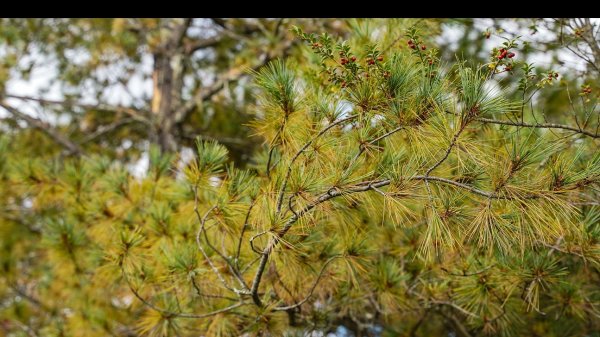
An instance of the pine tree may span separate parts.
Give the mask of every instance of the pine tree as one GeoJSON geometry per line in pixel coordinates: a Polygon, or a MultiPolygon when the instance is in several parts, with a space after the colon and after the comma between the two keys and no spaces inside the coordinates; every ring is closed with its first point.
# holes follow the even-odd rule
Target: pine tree
{"type": "Polygon", "coordinates": [[[265,143],[245,168],[229,159],[228,149],[218,142],[197,139],[192,160],[155,144],[149,148],[149,170],[142,178],[133,176],[126,164],[104,154],[64,158],[23,153],[31,144],[33,135],[23,131],[2,136],[0,143],[0,197],[5,210],[0,217],[0,266],[1,329],[9,334],[52,336],[238,336],[293,336],[331,332],[343,326],[360,336],[426,336],[452,333],[459,336],[502,335],[585,336],[600,332],[599,285],[600,259],[600,169],[598,96],[582,89],[580,101],[571,103],[576,124],[568,124],[569,118],[540,122],[533,98],[536,93],[552,87],[559,79],[552,69],[538,76],[530,64],[516,61],[521,42],[510,39],[491,51],[486,64],[470,64],[467,59],[443,64],[428,36],[422,35],[414,21],[405,20],[406,31],[397,38],[391,26],[379,26],[380,40],[371,40],[368,25],[356,22],[348,39],[291,29],[306,49],[300,58],[278,59],[253,72],[256,100],[251,128],[265,143]],[[502,81],[503,76],[518,76],[520,81],[502,81]]]}

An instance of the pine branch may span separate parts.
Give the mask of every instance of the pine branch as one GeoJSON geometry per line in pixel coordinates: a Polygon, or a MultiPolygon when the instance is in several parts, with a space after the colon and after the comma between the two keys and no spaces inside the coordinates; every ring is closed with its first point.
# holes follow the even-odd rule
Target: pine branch
{"type": "Polygon", "coordinates": [[[196,201],[196,205],[195,206],[194,211],[197,216],[198,220],[200,223],[200,227],[196,235],[196,242],[199,249],[207,262],[213,271],[225,288],[235,293],[238,293],[238,290],[233,288],[228,285],[224,278],[214,264],[202,246],[200,238],[205,229],[205,223],[208,216],[216,207],[216,206],[211,207],[205,214],[204,216],[201,216],[197,208],[197,197],[195,197],[196,201]]]}
{"type": "Polygon", "coordinates": [[[276,307],[272,310],[277,311],[285,311],[293,309],[298,307],[307,302],[313,294],[313,293],[322,277],[325,270],[330,263],[336,259],[339,258],[344,257],[340,255],[337,255],[330,258],[325,262],[320,271],[317,278],[314,282],[310,290],[308,295],[302,300],[292,305],[281,307],[276,307]]]}
{"type": "Polygon", "coordinates": [[[238,274],[237,270],[230,260],[217,250],[209,241],[206,233],[205,226],[206,221],[211,212],[217,208],[217,206],[212,207],[201,217],[198,207],[198,197],[196,188],[194,188],[194,211],[200,224],[200,228],[197,233],[196,238],[196,242],[199,249],[205,258],[207,262],[222,284],[229,290],[237,294],[243,294],[248,293],[248,287],[246,284],[244,279],[238,274]],[[235,288],[229,286],[219,271],[215,266],[212,261],[206,253],[200,241],[200,236],[204,233],[205,240],[211,249],[224,260],[230,269],[230,270],[242,287],[247,290],[242,290],[235,288]]]}
{"type": "Polygon", "coordinates": [[[522,127],[535,128],[556,129],[560,129],[572,131],[581,134],[594,138],[600,138],[600,134],[596,133],[592,133],[591,131],[580,129],[582,128],[572,126],[559,124],[549,123],[538,123],[534,124],[522,122],[504,121],[492,119],[484,118],[476,118],[473,120],[488,124],[494,124],[515,126],[522,127]]]}
{"type": "MultiPolygon", "coordinates": [[[[304,207],[303,209],[295,213],[288,219],[281,230],[275,234],[278,234],[271,239],[263,251],[257,271],[253,280],[250,292],[256,305],[262,306],[262,302],[258,296],[258,290],[267,262],[272,251],[278,244],[283,237],[299,219],[318,205],[336,197],[353,193],[358,193],[373,190],[377,188],[389,185],[392,181],[388,179],[375,182],[368,182],[360,183],[342,190],[333,188],[321,195],[313,202],[304,207]]],[[[480,190],[470,186],[444,178],[421,176],[414,176],[408,180],[436,181],[455,186],[465,189],[473,193],[490,198],[499,199],[508,199],[505,197],[499,196],[493,193],[480,190]]]]}
{"type": "Polygon", "coordinates": [[[450,144],[445,153],[443,157],[426,171],[425,176],[426,177],[438,167],[448,158],[458,139],[461,134],[465,129],[468,123],[462,123],[461,127],[453,137],[450,144]]]}
{"type": "Polygon", "coordinates": [[[228,312],[244,305],[247,305],[248,303],[241,301],[235,304],[220,309],[205,313],[200,314],[177,312],[170,311],[159,307],[153,304],[141,296],[138,291],[134,288],[126,274],[123,268],[121,268],[122,275],[128,285],[129,289],[134,295],[139,300],[146,306],[151,309],[162,314],[163,315],[168,318],[176,317],[183,318],[193,318],[198,319],[205,318],[228,312]]]}
{"type": "Polygon", "coordinates": [[[248,223],[251,212],[255,204],[255,201],[253,200],[250,205],[247,212],[244,220],[244,224],[241,231],[236,251],[235,260],[236,267],[239,272],[239,260],[241,249],[242,241],[245,233],[249,225],[248,223]]]}
{"type": "Polygon", "coordinates": [[[277,200],[277,212],[279,213],[281,210],[283,198],[284,193],[289,179],[292,171],[292,167],[297,158],[318,138],[334,127],[354,118],[358,117],[358,115],[354,115],[341,119],[332,123],[323,129],[316,135],[303,145],[303,146],[292,158],[288,166],[288,171],[287,169],[286,175],[282,183],[282,186],[279,192],[277,200]]]}

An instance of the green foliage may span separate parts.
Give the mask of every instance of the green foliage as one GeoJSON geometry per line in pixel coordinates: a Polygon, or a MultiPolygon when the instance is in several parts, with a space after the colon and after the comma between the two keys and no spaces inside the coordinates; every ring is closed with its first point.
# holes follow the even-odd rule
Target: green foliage
{"type": "MultiPolygon", "coordinates": [[[[31,142],[31,130],[13,130],[0,138],[0,259],[0,330],[8,335],[35,334],[42,336],[289,336],[330,333],[342,325],[357,334],[422,336],[449,335],[548,335],[592,335],[599,331],[600,221],[600,155],[595,120],[598,108],[585,101],[571,107],[581,124],[569,124],[569,115],[554,123],[538,121],[529,95],[550,87],[536,86],[531,65],[516,73],[523,81],[498,84],[498,67],[514,64],[492,52],[494,67],[460,61],[448,66],[442,63],[429,35],[421,35],[435,22],[348,20],[350,35],[318,34],[296,27],[291,29],[304,46],[286,60],[276,59],[253,73],[256,102],[250,129],[265,145],[249,156],[247,166],[232,159],[232,150],[219,141],[196,136],[194,150],[172,155],[157,137],[144,151],[149,163],[146,173],[135,176],[117,153],[70,156],[45,143],[53,150],[41,154],[31,142]],[[510,92],[523,92],[519,99],[510,92]]],[[[130,52],[130,37],[120,36],[117,45],[130,52]]],[[[520,48],[516,40],[509,40],[501,47],[508,51],[520,48]]],[[[111,30],[125,30],[118,21],[109,26],[111,30]]],[[[6,39],[19,32],[4,27],[6,39]]]]}

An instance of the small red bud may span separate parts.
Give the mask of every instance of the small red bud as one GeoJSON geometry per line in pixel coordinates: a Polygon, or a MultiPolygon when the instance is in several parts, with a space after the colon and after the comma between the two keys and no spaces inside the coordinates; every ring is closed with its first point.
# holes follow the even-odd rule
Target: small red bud
{"type": "Polygon", "coordinates": [[[408,45],[413,45],[414,44],[413,40],[409,39],[408,41],[408,45]]]}
{"type": "Polygon", "coordinates": [[[426,50],[426,46],[425,45],[421,45],[421,50],[426,50]]]}
{"type": "Polygon", "coordinates": [[[510,53],[508,53],[507,57],[509,58],[513,58],[516,54],[512,52],[510,53]]]}
{"type": "Polygon", "coordinates": [[[379,56],[378,55],[377,60],[381,62],[382,61],[384,60],[383,56],[379,56]]]}
{"type": "Polygon", "coordinates": [[[357,56],[353,56],[349,59],[353,62],[355,62],[357,58],[355,57],[357,56]]]}

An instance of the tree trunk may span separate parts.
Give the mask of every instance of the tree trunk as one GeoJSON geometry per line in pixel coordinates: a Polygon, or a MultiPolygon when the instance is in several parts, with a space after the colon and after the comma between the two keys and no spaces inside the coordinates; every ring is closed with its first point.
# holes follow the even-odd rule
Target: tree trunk
{"type": "Polygon", "coordinates": [[[157,141],[162,151],[171,152],[177,150],[177,144],[174,132],[175,120],[174,115],[177,109],[181,104],[181,92],[183,85],[184,61],[184,52],[182,49],[182,40],[191,21],[186,19],[183,24],[177,26],[169,29],[170,34],[164,43],[154,52],[153,57],[154,64],[153,71],[153,93],[151,105],[151,110],[156,129],[157,141]]]}
{"type": "Polygon", "coordinates": [[[172,105],[173,71],[169,57],[163,53],[154,53],[154,60],[153,80],[154,84],[151,110],[153,115],[158,137],[158,144],[163,151],[175,151],[176,145],[172,132],[172,127],[169,122],[172,111],[172,105]]]}

